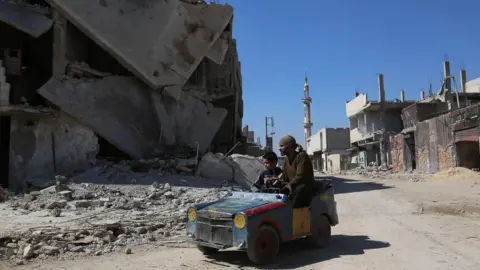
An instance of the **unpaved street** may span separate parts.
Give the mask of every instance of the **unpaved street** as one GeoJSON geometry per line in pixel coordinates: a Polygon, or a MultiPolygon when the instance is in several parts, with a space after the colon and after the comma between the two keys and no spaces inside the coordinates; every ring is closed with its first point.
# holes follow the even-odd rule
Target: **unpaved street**
{"type": "MultiPolygon", "coordinates": [[[[403,180],[387,180],[372,182],[337,179],[335,183],[340,219],[340,224],[334,228],[331,247],[324,250],[316,250],[308,249],[301,240],[287,244],[283,247],[277,264],[268,267],[274,269],[370,269],[406,269],[410,270],[421,269],[480,269],[480,220],[474,215],[463,216],[453,215],[443,215],[432,212],[442,208],[442,204],[449,205],[462,205],[467,203],[469,198],[479,197],[480,191],[479,185],[470,181],[456,182],[441,181],[434,183],[415,183],[403,180]],[[439,204],[437,208],[427,206],[435,203],[439,204]]],[[[254,269],[243,252],[235,251],[225,251],[209,258],[204,257],[194,248],[179,248],[143,249],[135,248],[132,255],[120,253],[65,262],[54,261],[21,266],[17,269],[138,269],[254,269]]],[[[468,209],[475,209],[474,205],[468,209]]]]}

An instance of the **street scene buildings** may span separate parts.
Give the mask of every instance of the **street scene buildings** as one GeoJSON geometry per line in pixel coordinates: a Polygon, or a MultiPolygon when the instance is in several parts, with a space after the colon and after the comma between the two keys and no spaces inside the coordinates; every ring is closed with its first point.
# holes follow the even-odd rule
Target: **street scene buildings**
{"type": "Polygon", "coordinates": [[[466,80],[466,70],[459,70],[459,81],[460,89],[456,88],[457,83],[455,78],[450,72],[450,61],[444,61],[444,78],[441,88],[435,93],[431,88],[427,94],[422,90],[419,95],[420,99],[406,100],[404,90],[400,91],[399,98],[392,100],[385,100],[384,74],[378,74],[378,100],[370,100],[367,94],[355,92],[355,97],[346,103],[346,114],[350,123],[349,128],[323,128],[317,133],[307,138],[307,151],[314,161],[315,169],[321,171],[329,171],[325,148],[335,152],[341,152],[344,161],[334,166],[333,171],[337,168],[344,170],[356,167],[381,166],[399,172],[412,171],[432,173],[456,167],[463,167],[471,169],[479,169],[479,134],[477,120],[480,100],[479,79],[466,80]],[[336,149],[328,147],[328,132],[340,132],[344,134],[346,129],[349,133],[348,138],[343,135],[332,136],[339,145],[336,149]],[[349,140],[348,146],[344,141],[349,140]]]}
{"type": "MultiPolygon", "coordinates": [[[[345,108],[344,126],[325,126],[324,116],[314,114],[313,93],[332,93],[311,90],[307,73],[296,89],[286,89],[287,101],[278,102],[277,89],[262,89],[272,84],[259,69],[263,62],[279,66],[266,72],[276,79],[284,79],[283,71],[297,65],[281,58],[285,52],[293,56],[300,50],[274,49],[291,30],[278,27],[278,20],[300,22],[309,11],[303,8],[295,15],[291,3],[262,1],[237,1],[241,12],[235,13],[232,5],[219,1],[185,0],[0,0],[0,217],[0,269],[219,269],[260,269],[248,257],[248,246],[261,251],[259,257],[276,252],[269,269],[361,269],[377,270],[432,269],[480,270],[479,244],[480,190],[480,77],[467,81],[467,70],[451,72],[449,60],[443,63],[443,82],[439,90],[419,91],[419,98],[405,97],[405,90],[397,89],[392,100],[385,98],[389,75],[377,74],[378,96],[353,91],[349,101],[336,104],[345,108]],[[252,185],[262,175],[272,176],[273,164],[262,159],[267,151],[277,151],[276,119],[295,136],[312,161],[314,176],[308,163],[291,178],[299,181],[307,173],[309,184],[296,185],[293,181],[272,192],[253,192],[252,185]],[[254,62],[256,79],[269,82],[256,87],[269,95],[268,101],[257,97],[256,89],[244,89],[243,78],[252,68],[242,70],[240,49],[249,48],[250,61],[254,62]],[[263,108],[250,108],[261,124],[244,123],[244,91],[253,92],[263,108]],[[329,211],[318,211],[311,204],[295,210],[291,200],[298,186],[329,211]],[[240,47],[234,37],[238,24],[248,29],[237,37],[257,31],[257,37],[242,41],[250,46],[240,47]],[[298,116],[292,123],[285,123],[282,110],[295,115],[286,102],[296,103],[298,116]],[[205,246],[193,242],[196,231],[212,241],[205,246]],[[327,215],[338,206],[339,225],[327,215]],[[266,55],[258,53],[261,46],[272,52],[268,61],[266,55]],[[248,12],[261,6],[268,12],[248,12]],[[199,223],[204,229],[186,231],[199,223]]],[[[289,157],[279,155],[277,165],[282,167],[289,157]]],[[[312,40],[299,42],[297,34],[293,44],[311,44],[312,40]]],[[[323,83],[330,79],[322,74],[323,83]]]]}

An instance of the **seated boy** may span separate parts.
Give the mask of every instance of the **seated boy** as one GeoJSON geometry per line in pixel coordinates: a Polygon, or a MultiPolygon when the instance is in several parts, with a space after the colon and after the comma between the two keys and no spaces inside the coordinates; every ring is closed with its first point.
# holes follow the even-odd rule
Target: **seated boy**
{"type": "Polygon", "coordinates": [[[282,173],[282,169],[280,169],[277,165],[278,159],[277,155],[273,152],[267,152],[263,157],[263,161],[266,168],[266,170],[261,173],[251,188],[253,192],[261,192],[264,187],[265,183],[269,182],[272,187],[282,173]]]}

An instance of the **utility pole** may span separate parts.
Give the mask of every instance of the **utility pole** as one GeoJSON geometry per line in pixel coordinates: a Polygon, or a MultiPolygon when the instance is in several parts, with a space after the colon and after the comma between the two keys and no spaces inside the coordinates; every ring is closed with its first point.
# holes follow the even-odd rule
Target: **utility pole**
{"type": "Polygon", "coordinates": [[[266,152],[271,151],[273,151],[273,135],[275,134],[274,129],[275,124],[274,123],[274,117],[265,117],[265,150],[266,152]],[[270,129],[270,133],[269,131],[269,127],[271,127],[270,129]]]}

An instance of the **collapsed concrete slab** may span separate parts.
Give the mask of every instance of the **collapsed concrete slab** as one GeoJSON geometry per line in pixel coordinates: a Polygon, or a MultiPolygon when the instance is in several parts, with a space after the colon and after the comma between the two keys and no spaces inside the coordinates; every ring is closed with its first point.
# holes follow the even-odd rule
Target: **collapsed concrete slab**
{"type": "Polygon", "coordinates": [[[234,154],[228,157],[226,157],[219,153],[216,154],[208,153],[203,156],[197,170],[197,176],[201,176],[212,180],[225,181],[233,180],[243,188],[249,189],[256,180],[260,174],[266,169],[259,158],[244,155],[234,154]]]}
{"type": "Polygon", "coordinates": [[[41,12],[41,8],[34,9],[33,7],[24,5],[20,3],[16,3],[0,1],[0,21],[5,23],[35,38],[39,37],[46,32],[51,28],[53,24],[53,20],[49,18],[41,12]]]}
{"type": "Polygon", "coordinates": [[[132,157],[139,159],[154,156],[159,147],[159,142],[160,133],[156,118],[147,86],[131,77],[112,76],[101,79],[63,79],[51,78],[46,84],[39,89],[38,93],[86,126],[89,127],[112,144],[132,157]]]}
{"type": "Polygon", "coordinates": [[[258,177],[265,169],[264,165],[259,158],[254,157],[245,155],[233,154],[230,158],[234,167],[234,181],[243,187],[250,188],[255,181],[258,177]]]}
{"type": "Polygon", "coordinates": [[[165,86],[178,85],[183,85],[191,75],[233,18],[233,8],[228,5],[213,4],[195,5],[175,0],[163,1],[97,0],[47,0],[52,6],[73,24],[113,56],[137,76],[155,89],[165,86]]]}
{"type": "Polygon", "coordinates": [[[197,168],[196,175],[209,179],[219,181],[229,181],[233,180],[233,167],[226,157],[220,153],[215,154],[211,153],[206,153],[202,158],[197,168]]]}
{"type": "Polygon", "coordinates": [[[180,140],[184,144],[193,149],[198,148],[201,153],[203,153],[209,148],[212,141],[222,124],[228,112],[225,108],[216,108],[210,103],[202,101],[190,95],[183,95],[180,101],[174,102],[169,102],[167,110],[172,119],[173,127],[177,140],[180,140]]]}

